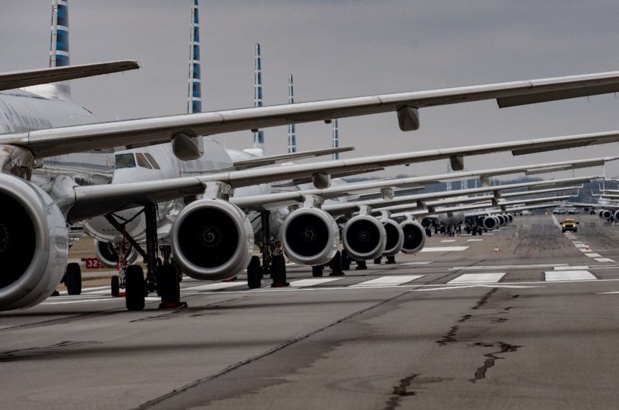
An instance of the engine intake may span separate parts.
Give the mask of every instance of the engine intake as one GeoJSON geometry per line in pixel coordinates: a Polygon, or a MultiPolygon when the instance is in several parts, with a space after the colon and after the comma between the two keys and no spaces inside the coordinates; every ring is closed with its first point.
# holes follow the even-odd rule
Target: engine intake
{"type": "MultiPolygon", "coordinates": [[[[115,246],[112,242],[101,241],[96,238],[94,242],[95,254],[98,260],[104,265],[109,268],[116,268],[119,261],[119,246],[115,246]]],[[[138,254],[135,248],[127,244],[124,254],[124,258],[128,265],[133,264],[137,260],[138,254]]]]}
{"type": "Polygon", "coordinates": [[[339,230],[337,225],[333,218],[327,213],[317,208],[300,208],[291,213],[286,220],[282,228],[282,243],[284,251],[290,260],[298,264],[313,265],[319,265],[327,263],[335,255],[339,241],[339,230]]]}
{"type": "Polygon", "coordinates": [[[226,201],[210,199],[203,199],[192,203],[183,209],[177,217],[173,225],[171,235],[173,256],[184,273],[193,278],[203,280],[219,280],[233,277],[239,273],[248,266],[254,248],[254,236],[251,224],[246,215],[236,206],[226,201]]]}
{"type": "Polygon", "coordinates": [[[0,310],[7,310],[28,307],[39,303],[47,298],[55,289],[62,279],[68,258],[68,233],[64,217],[55,203],[45,192],[35,185],[10,175],[0,174],[0,201],[2,208],[0,215],[0,277],[0,310]]]}
{"type": "Polygon", "coordinates": [[[374,259],[382,255],[385,249],[386,243],[386,232],[382,223],[375,218],[368,215],[357,215],[350,220],[343,229],[343,240],[344,246],[351,258],[355,260],[363,260],[374,259]]]}
{"type": "Polygon", "coordinates": [[[400,224],[404,235],[404,239],[403,243],[402,252],[406,254],[410,254],[415,253],[419,251],[424,247],[426,238],[425,229],[421,224],[415,221],[405,221],[400,224]]]}
{"type": "Polygon", "coordinates": [[[386,242],[385,249],[383,253],[384,256],[393,256],[401,251],[404,243],[404,233],[402,227],[395,221],[391,219],[382,219],[381,222],[385,228],[386,234],[386,242]]]}

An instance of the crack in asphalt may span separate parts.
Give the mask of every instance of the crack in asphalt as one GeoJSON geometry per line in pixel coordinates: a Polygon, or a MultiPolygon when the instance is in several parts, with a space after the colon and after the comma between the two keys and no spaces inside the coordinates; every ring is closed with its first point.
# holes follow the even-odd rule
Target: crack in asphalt
{"type": "Polygon", "coordinates": [[[399,407],[400,401],[402,397],[409,396],[414,396],[416,393],[413,391],[408,391],[408,389],[415,378],[419,376],[418,374],[414,374],[405,378],[401,379],[399,385],[393,387],[393,396],[387,401],[386,405],[385,410],[392,410],[399,407]]]}
{"type": "Polygon", "coordinates": [[[51,355],[52,353],[50,350],[60,349],[70,347],[78,347],[96,344],[101,344],[101,342],[93,341],[65,341],[42,347],[33,347],[24,349],[20,349],[2,352],[0,352],[0,362],[9,362],[13,361],[26,360],[43,355],[51,355]]]}
{"type": "Polygon", "coordinates": [[[485,379],[487,371],[494,366],[496,361],[504,359],[504,357],[496,356],[499,354],[503,354],[508,353],[515,352],[522,346],[513,345],[501,341],[491,344],[486,344],[479,342],[473,346],[486,347],[492,347],[496,346],[501,347],[499,351],[494,352],[484,355],[486,358],[483,365],[477,369],[475,373],[474,378],[468,380],[473,383],[479,380],[485,379]]]}

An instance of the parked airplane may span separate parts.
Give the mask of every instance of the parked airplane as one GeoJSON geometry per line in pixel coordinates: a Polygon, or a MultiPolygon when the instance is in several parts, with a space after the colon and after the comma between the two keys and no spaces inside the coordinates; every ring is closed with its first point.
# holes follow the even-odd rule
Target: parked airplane
{"type": "MultiPolygon", "coordinates": [[[[171,142],[175,159],[194,160],[202,156],[196,136],[262,128],[302,122],[317,121],[395,111],[401,130],[416,130],[419,126],[418,108],[495,98],[504,107],[619,91],[619,71],[596,74],[377,96],[360,97],[285,105],[100,123],[96,123],[89,112],[65,99],[64,87],[48,87],[45,95],[12,89],[0,93],[0,116],[5,133],[0,136],[1,167],[0,190],[4,211],[0,219],[3,246],[0,250],[0,259],[4,272],[0,285],[0,310],[13,309],[37,304],[51,294],[63,275],[68,255],[67,222],[72,223],[127,208],[143,205],[145,218],[147,266],[152,276],[157,268],[156,204],[180,198],[194,200],[179,213],[171,229],[172,246],[175,257],[184,272],[199,278],[220,278],[233,275],[247,266],[253,242],[249,221],[242,211],[225,200],[234,188],[311,175],[317,184],[327,184],[331,173],[356,171],[415,161],[419,154],[398,155],[380,158],[332,161],[327,164],[295,165],[281,169],[221,172],[206,176],[175,178],[149,182],[109,185],[114,169],[114,156],[109,150],[120,146],[134,147],[171,142]]],[[[127,308],[142,309],[144,305],[144,276],[140,266],[131,265],[127,273],[127,308]]],[[[175,266],[165,265],[160,267],[162,298],[177,300],[177,275],[175,266]]],[[[613,132],[578,137],[572,146],[619,139],[619,133],[613,132]]],[[[67,1],[55,0],[53,23],[63,28],[68,24],[67,1]]],[[[435,156],[446,158],[467,154],[466,150],[441,150],[435,156]]],[[[66,44],[61,36],[53,40],[59,47],[56,61],[64,63],[62,49],[66,44]]],[[[13,79],[23,79],[31,73],[11,73],[13,79]]],[[[9,88],[23,85],[16,82],[4,86],[9,88]]],[[[501,143],[486,152],[497,152],[501,143]]],[[[565,147],[570,145],[563,138],[559,144],[565,147]]],[[[537,148],[538,144],[531,140],[529,147],[537,148]]],[[[0,74],[0,81],[8,79],[7,75],[0,74]]],[[[296,215],[308,214],[298,210],[296,215]]]]}

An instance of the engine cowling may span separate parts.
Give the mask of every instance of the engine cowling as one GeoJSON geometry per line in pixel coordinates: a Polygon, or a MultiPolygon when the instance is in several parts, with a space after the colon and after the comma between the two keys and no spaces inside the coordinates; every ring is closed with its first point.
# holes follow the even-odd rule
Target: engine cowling
{"type": "Polygon", "coordinates": [[[493,230],[497,228],[499,224],[499,220],[495,217],[493,216],[489,216],[485,218],[484,218],[482,222],[482,226],[486,229],[489,230],[493,230]]]}
{"type": "Polygon", "coordinates": [[[612,215],[613,219],[616,221],[618,221],[619,219],[619,210],[615,210],[612,215]]]}
{"type": "Polygon", "coordinates": [[[211,199],[205,199],[193,202],[182,210],[176,218],[171,230],[172,250],[175,259],[182,271],[192,278],[203,280],[219,280],[233,277],[239,273],[248,266],[254,248],[254,233],[250,222],[246,215],[236,206],[226,201],[211,199]]]}
{"type": "Polygon", "coordinates": [[[599,216],[604,219],[609,220],[611,219],[613,215],[611,211],[609,210],[604,209],[599,212],[599,216]]]}
{"type": "Polygon", "coordinates": [[[68,259],[68,232],[65,220],[61,212],[50,196],[35,185],[10,175],[0,174],[0,201],[2,208],[0,215],[0,310],[16,309],[35,305],[46,299],[55,289],[62,278],[68,259]]]}
{"type": "Polygon", "coordinates": [[[419,251],[424,247],[426,238],[425,229],[421,224],[415,221],[409,221],[405,221],[400,224],[403,232],[404,237],[403,246],[401,251],[406,254],[410,254],[415,253],[419,251]]]}
{"type": "MultiPolygon", "coordinates": [[[[95,255],[99,261],[109,268],[116,268],[119,260],[119,249],[111,243],[95,239],[94,244],[95,255]]],[[[133,264],[137,260],[138,252],[132,246],[128,245],[126,248],[124,257],[128,265],[133,264]]]]}
{"type": "Polygon", "coordinates": [[[383,254],[386,244],[386,232],[382,223],[375,218],[368,215],[357,215],[350,220],[343,229],[343,240],[344,246],[351,258],[355,260],[365,260],[377,258],[383,254]]]}
{"type": "Polygon", "coordinates": [[[393,256],[399,253],[402,249],[404,241],[404,233],[401,226],[396,221],[386,218],[388,219],[381,219],[381,223],[382,223],[385,229],[386,233],[386,242],[385,249],[383,253],[384,256],[393,256]]]}
{"type": "Polygon", "coordinates": [[[336,253],[339,242],[339,229],[334,219],[327,213],[317,208],[300,208],[291,213],[286,220],[282,228],[282,244],[284,251],[290,260],[298,264],[311,265],[319,265],[324,264],[330,261],[336,253]]]}

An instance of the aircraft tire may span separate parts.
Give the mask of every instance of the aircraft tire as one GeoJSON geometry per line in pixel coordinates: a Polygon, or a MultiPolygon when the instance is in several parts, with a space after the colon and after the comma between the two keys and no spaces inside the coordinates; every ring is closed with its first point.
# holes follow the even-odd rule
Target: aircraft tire
{"type": "Polygon", "coordinates": [[[80,295],[82,288],[82,282],[81,269],[78,263],[69,263],[66,270],[65,283],[67,290],[68,295],[80,295]]]}
{"type": "Polygon", "coordinates": [[[249,264],[247,268],[247,277],[248,287],[251,289],[256,289],[261,287],[261,276],[262,276],[260,264],[260,260],[258,256],[252,256],[249,264]]]}
{"type": "Polygon", "coordinates": [[[161,298],[161,303],[163,307],[176,306],[180,304],[180,290],[178,268],[172,264],[163,264],[157,268],[156,272],[157,276],[158,292],[161,298]]]}
{"type": "Polygon", "coordinates": [[[126,308],[131,311],[139,310],[143,310],[145,306],[145,281],[143,269],[140,265],[131,265],[127,267],[126,276],[126,288],[125,292],[126,308]]]}
{"type": "Polygon", "coordinates": [[[120,280],[119,276],[115,275],[111,277],[111,295],[114,297],[118,297],[120,293],[120,280]]]}
{"type": "Polygon", "coordinates": [[[323,268],[325,268],[321,265],[316,265],[318,266],[312,266],[312,276],[315,277],[322,277],[323,275],[323,268]]]}

